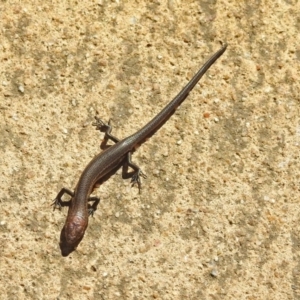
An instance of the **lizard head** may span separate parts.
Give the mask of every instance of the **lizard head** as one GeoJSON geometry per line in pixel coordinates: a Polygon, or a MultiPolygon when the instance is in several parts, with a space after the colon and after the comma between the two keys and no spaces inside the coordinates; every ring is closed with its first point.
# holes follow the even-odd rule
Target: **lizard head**
{"type": "Polygon", "coordinates": [[[67,256],[76,249],[78,245],[84,236],[85,232],[86,229],[88,224],[83,219],[81,216],[73,216],[71,220],[67,220],[61,232],[60,239],[60,245],[62,256],[67,256]]]}

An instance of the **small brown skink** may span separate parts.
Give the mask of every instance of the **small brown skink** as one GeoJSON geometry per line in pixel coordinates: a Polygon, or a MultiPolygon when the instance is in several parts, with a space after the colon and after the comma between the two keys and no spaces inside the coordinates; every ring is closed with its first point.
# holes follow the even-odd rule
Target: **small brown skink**
{"type": "Polygon", "coordinates": [[[60,246],[62,255],[67,256],[76,248],[82,239],[88,224],[88,217],[94,213],[100,200],[99,198],[90,196],[94,189],[105,181],[123,165],[122,178],[131,178],[131,182],[138,185],[140,190],[141,184],[140,177],[146,177],[139,167],[131,162],[131,154],[143,143],[161,128],[166,121],[172,116],[180,104],[186,99],[190,92],[205,73],[212,65],[226,50],[227,43],[222,48],[212,55],[181,91],[164,109],[142,128],[132,135],[122,140],[118,139],[111,134],[112,128],[109,121],[107,125],[96,116],[96,121],[93,125],[100,131],[105,133],[104,139],[101,145],[102,152],[95,156],[86,167],[82,173],[74,191],[74,192],[64,188],[59,192],[53,203],[54,207],[69,206],[67,218],[60,237],[60,246]],[[65,193],[72,197],[69,201],[62,201],[62,197],[65,193]],[[115,143],[111,146],[106,145],[109,139],[115,143]],[[128,172],[129,167],[134,171],[128,172]],[[88,202],[93,202],[92,206],[88,202]]]}

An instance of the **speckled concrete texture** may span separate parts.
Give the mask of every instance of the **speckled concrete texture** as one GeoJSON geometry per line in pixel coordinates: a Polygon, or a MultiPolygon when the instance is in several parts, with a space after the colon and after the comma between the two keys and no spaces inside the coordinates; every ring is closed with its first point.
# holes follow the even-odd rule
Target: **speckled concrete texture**
{"type": "Polygon", "coordinates": [[[1,205],[0,222],[0,299],[300,299],[300,165],[299,161],[300,133],[300,1],[196,1],[192,0],[144,1],[101,0],[95,1],[1,1],[0,8],[0,201],[1,205]],[[132,158],[149,177],[143,180],[142,194],[121,177],[121,170],[93,193],[102,199],[78,249],[66,258],[60,255],[59,236],[67,214],[67,208],[53,211],[51,204],[61,187],[74,189],[81,172],[94,155],[98,153],[102,136],[91,124],[96,114],[105,120],[111,119],[115,136],[122,138],[133,133],[158,113],[181,89],[211,54],[227,41],[228,49],[196,87],[185,102],[159,132],[139,148],[132,158]]]}

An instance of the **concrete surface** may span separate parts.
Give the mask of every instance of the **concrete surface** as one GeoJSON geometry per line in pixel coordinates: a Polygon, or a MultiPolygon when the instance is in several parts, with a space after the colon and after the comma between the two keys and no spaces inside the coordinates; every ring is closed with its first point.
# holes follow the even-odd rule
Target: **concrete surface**
{"type": "Polygon", "coordinates": [[[120,1],[92,1],[0,1],[0,46],[0,153],[1,187],[0,240],[1,248],[0,269],[0,299],[300,299],[300,210],[299,206],[300,84],[300,2],[295,0],[277,1],[120,1]],[[78,249],[66,258],[61,256],[58,241],[68,209],[52,211],[51,203],[61,187],[74,188],[82,170],[99,149],[102,136],[91,124],[95,115],[112,120],[114,134],[121,138],[133,133],[159,112],[180,90],[210,55],[219,49],[224,42],[228,43],[228,49],[197,86],[186,101],[164,127],[134,154],[133,159],[148,176],[139,195],[137,188],[131,188],[128,180],[122,180],[120,171],[93,193],[101,197],[101,202],[78,249]]]}

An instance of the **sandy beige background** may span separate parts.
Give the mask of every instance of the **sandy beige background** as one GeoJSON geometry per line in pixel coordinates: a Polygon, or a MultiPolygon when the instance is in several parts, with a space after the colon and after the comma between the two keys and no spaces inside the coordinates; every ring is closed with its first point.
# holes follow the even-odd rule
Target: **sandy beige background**
{"type": "Polygon", "coordinates": [[[300,2],[295,0],[277,1],[121,1],[98,0],[94,1],[0,1],[0,44],[0,147],[1,185],[0,242],[1,248],[0,269],[0,299],[300,299],[300,210],[299,206],[300,86],[300,2]],[[60,256],[59,235],[67,214],[67,209],[53,211],[50,205],[61,187],[74,188],[82,170],[99,149],[102,136],[91,124],[96,113],[105,120],[112,118],[115,135],[121,138],[133,133],[159,112],[180,90],[210,55],[219,49],[224,41],[229,44],[227,51],[202,80],[169,122],[134,154],[133,159],[149,177],[143,181],[142,193],[121,178],[120,171],[94,193],[101,197],[101,202],[78,249],[67,258],[60,256]]]}

